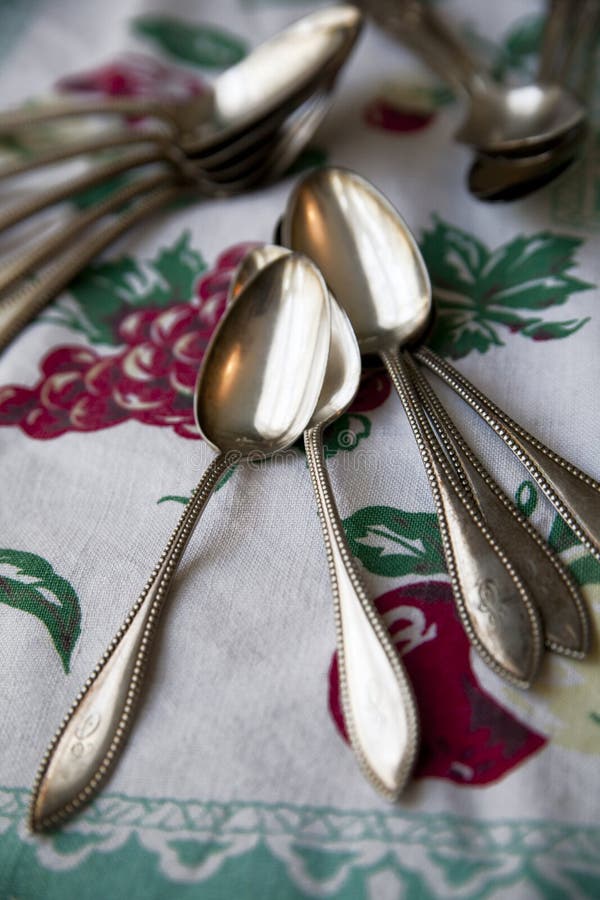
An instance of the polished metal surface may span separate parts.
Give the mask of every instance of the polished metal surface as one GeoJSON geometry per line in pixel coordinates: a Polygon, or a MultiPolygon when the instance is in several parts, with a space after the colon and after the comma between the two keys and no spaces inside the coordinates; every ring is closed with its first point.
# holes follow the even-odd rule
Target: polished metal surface
{"type": "MultiPolygon", "coordinates": [[[[320,396],[304,436],[305,447],[327,552],[334,603],[338,667],[344,717],[351,745],[362,771],[377,790],[389,799],[396,799],[402,792],[409,778],[416,756],[419,742],[417,709],[405,669],[383,622],[366,592],[358,569],[349,549],[325,464],[322,434],[325,427],[336,419],[351,403],[359,386],[361,367],[360,350],[347,316],[330,294],[331,316],[331,336],[328,361],[320,396]]],[[[264,266],[290,252],[279,246],[265,245],[252,250],[239,265],[229,291],[229,299],[232,303],[264,266]]]]}
{"type": "MultiPolygon", "coordinates": [[[[542,188],[571,168],[584,152],[587,137],[594,140],[586,121],[582,121],[559,137],[543,144],[542,151],[529,152],[525,155],[512,153],[504,155],[481,153],[477,154],[468,174],[468,186],[471,193],[479,199],[488,202],[505,202],[522,198],[542,188]]],[[[538,83],[560,85],[574,94],[587,106],[591,105],[592,99],[597,40],[600,29],[600,3],[596,0],[576,0],[575,5],[569,0],[552,0],[545,26],[538,68],[538,83]],[[575,24],[571,21],[575,12],[575,24]]]]}
{"type": "Polygon", "coordinates": [[[600,561],[600,484],[533,436],[496,405],[453,367],[429,348],[419,348],[415,353],[415,357],[439,377],[479,414],[482,419],[493,429],[522,463],[561,516],[593,556],[600,561]]]}
{"type": "Polygon", "coordinates": [[[527,590],[539,607],[547,649],[566,656],[581,659],[588,653],[591,627],[588,610],[577,585],[566,567],[500,488],[467,444],[415,363],[412,359],[410,365],[411,376],[434,428],[464,487],[471,494],[492,534],[499,535],[509,558],[514,562],[527,590]]]}
{"type": "Polygon", "coordinates": [[[282,226],[282,240],[285,245],[306,252],[323,272],[330,288],[348,315],[363,352],[376,352],[383,347],[391,349],[411,338],[415,338],[426,326],[431,308],[430,286],[427,272],[413,237],[396,210],[362,177],[350,171],[336,168],[320,168],[301,180],[291,194],[282,226]],[[404,303],[398,298],[411,298],[404,303]]]}
{"type": "MultiPolygon", "coordinates": [[[[88,262],[131,227],[155,211],[166,206],[190,187],[176,175],[162,172],[144,175],[122,188],[111,193],[107,199],[72,217],[66,225],[53,231],[49,237],[8,261],[0,272],[0,352],[20,329],[65,287],[88,262]],[[19,284],[20,280],[48,259],[53,261],[35,279],[19,284]],[[89,232],[89,226],[115,212],[119,216],[95,231],[89,232]],[[70,244],[75,244],[61,256],[56,257],[57,252],[70,244]],[[137,200],[131,209],[120,209],[131,200],[137,200]]],[[[218,182],[201,173],[194,173],[194,190],[204,196],[221,198],[235,195],[267,181],[275,180],[285,171],[303,147],[327,111],[329,101],[327,93],[318,92],[290,117],[271,141],[266,155],[258,160],[247,157],[228,182],[220,172],[218,182]]],[[[69,193],[69,185],[64,185],[62,191],[52,188],[36,198],[0,212],[0,230],[7,221],[11,225],[32,213],[32,205],[39,208],[57,202],[57,195],[69,193]]],[[[87,175],[77,179],[87,187],[98,183],[98,177],[87,175]]],[[[103,171],[124,171],[122,161],[107,164],[103,171]]]]}
{"type": "Polygon", "coordinates": [[[496,155],[478,154],[470,168],[467,178],[468,189],[476,198],[490,202],[508,202],[525,197],[554,180],[561,174],[570,169],[580,156],[583,142],[587,130],[584,124],[575,128],[573,134],[562,140],[560,144],[542,152],[526,156],[514,157],[503,157],[496,155]]]}
{"type": "MultiPolygon", "coordinates": [[[[295,74],[274,79],[272,87],[263,98],[255,97],[253,117],[240,113],[239,123],[218,129],[213,137],[166,141],[162,131],[158,146],[142,146],[74,178],[53,185],[42,192],[3,209],[0,213],[0,231],[10,228],[26,218],[79,192],[99,185],[108,179],[154,163],[169,162],[169,173],[141,174],[134,182],[112,193],[109,198],[76,215],[47,239],[17,254],[0,274],[0,350],[92,257],[150,212],[171,201],[181,187],[211,198],[229,197],[280,178],[304,148],[328,110],[335,81],[360,32],[361,14],[355,7],[344,5],[324,9],[303,19],[264,45],[225,76],[224,96],[234,96],[236,80],[245,78],[254,66],[272,67],[280,58],[283,46],[304,48],[290,66],[295,74]],[[50,260],[54,260],[48,270],[36,271],[36,280],[19,286],[19,282],[50,260]],[[62,248],[75,244],[62,258],[55,258],[62,248]],[[137,199],[133,212],[122,208],[137,199]]],[[[36,166],[35,157],[18,165],[23,170],[36,166]]],[[[37,158],[37,164],[47,162],[48,155],[37,158]]],[[[238,92],[250,89],[240,84],[238,92]]],[[[53,157],[60,158],[60,149],[53,157]]]]}
{"type": "Polygon", "coordinates": [[[97,791],[117,759],[131,724],[140,692],[159,615],[178,566],[196,524],[214,488],[231,465],[257,451],[266,456],[293,443],[307,426],[320,393],[326,368],[330,337],[330,308],[327,290],[320,274],[306,258],[294,254],[277,261],[258,275],[227,313],[211,342],[196,385],[195,408],[200,428],[220,450],[195,489],[161,557],[141,595],[61,725],[42,762],[34,788],[30,813],[30,827],[35,831],[51,827],[68,818],[97,791]]]}
{"type": "Polygon", "coordinates": [[[438,10],[433,5],[422,0],[363,0],[362,7],[387,31],[417,52],[437,74],[465,96],[468,104],[466,116],[455,137],[459,141],[489,153],[530,152],[537,146],[556,139],[584,120],[586,111],[578,99],[559,85],[538,82],[523,86],[509,87],[496,84],[438,10]]]}
{"type": "Polygon", "coordinates": [[[282,222],[282,242],[293,249],[303,251],[318,264],[329,286],[350,317],[362,351],[379,353],[405,407],[431,486],[442,531],[447,568],[451,576],[458,610],[467,634],[486,662],[500,675],[524,688],[530,684],[539,666],[542,644],[542,633],[538,614],[521,580],[503,550],[489,532],[481,514],[445,460],[411,380],[406,360],[397,353],[397,347],[421,336],[432,306],[430,287],[421,253],[403,220],[375,188],[354,173],[336,168],[322,168],[303,178],[291,194],[282,222]]]}
{"type": "MultiPolygon", "coordinates": [[[[361,25],[361,14],[354,5],[341,4],[312,12],[258,46],[241,61],[218,76],[206,93],[185,100],[163,101],[123,98],[88,101],[66,101],[34,109],[8,110],[0,114],[0,134],[19,132],[38,123],[67,116],[114,114],[155,117],[175,127],[175,135],[211,143],[231,139],[260,120],[275,113],[280,106],[312,84],[336,56],[347,54],[358,35],[361,25]]],[[[145,141],[155,139],[161,144],[169,134],[163,130],[140,130],[138,140],[145,141]]],[[[103,147],[94,145],[95,138],[91,138],[87,148],[75,150],[77,154],[106,148],[106,138],[99,137],[103,147]]],[[[115,148],[132,140],[131,131],[114,134],[115,148]]]]}
{"type": "Polygon", "coordinates": [[[309,423],[324,379],[330,336],[329,302],[323,303],[324,282],[315,267],[298,253],[275,260],[255,275],[243,293],[244,301],[231,304],[208,347],[199,373],[195,407],[196,420],[202,436],[214,449],[239,452],[243,457],[253,453],[271,453],[290,445],[309,423]]]}

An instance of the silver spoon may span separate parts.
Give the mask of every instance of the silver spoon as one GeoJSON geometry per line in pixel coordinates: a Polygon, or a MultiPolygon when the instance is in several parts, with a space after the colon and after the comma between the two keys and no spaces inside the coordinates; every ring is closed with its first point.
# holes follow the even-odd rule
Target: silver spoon
{"type": "MultiPolygon", "coordinates": [[[[107,163],[95,166],[90,171],[52,186],[2,210],[0,216],[1,231],[46,208],[135,168],[161,162],[170,164],[175,172],[192,183],[202,180],[203,172],[214,182],[233,180],[227,167],[245,162],[252,153],[258,151],[264,160],[268,156],[282,129],[288,129],[289,118],[295,119],[318,96],[321,100],[332,91],[339,71],[353,48],[361,29],[361,14],[355,7],[346,5],[322,10],[300,21],[257,50],[246,60],[216,79],[220,126],[209,139],[205,136],[177,142],[162,135],[157,147],[147,147],[147,138],[136,148],[107,163]],[[293,61],[279,78],[273,78],[273,67],[279,64],[285,47],[295,51],[293,61]],[[255,79],[247,80],[256,67],[255,79]],[[248,109],[243,105],[242,100],[248,100],[248,109]]],[[[38,165],[46,165],[49,159],[38,157],[22,161],[2,170],[3,176],[25,172],[38,165]]],[[[56,160],[83,153],[79,145],[67,154],[63,145],[56,150],[56,160]]],[[[132,143],[130,129],[126,141],[132,143]]]]}
{"type": "Polygon", "coordinates": [[[35,832],[50,827],[69,817],[95,793],[116,761],[132,722],[160,612],[179,563],[196,524],[214,488],[231,465],[252,455],[268,456],[291,445],[302,434],[312,414],[322,386],[329,351],[330,311],[328,294],[321,275],[307,259],[296,253],[275,262],[258,275],[221,321],[204,358],[195,392],[195,415],[203,438],[218,452],[193,493],[180,520],[141,595],[61,725],[44,758],[34,786],[29,825],[35,832]]]}
{"type": "MultiPolygon", "coordinates": [[[[375,351],[393,325],[399,329],[399,342],[424,322],[431,300],[430,286],[420,252],[401,217],[374,187],[354,173],[338,169],[323,169],[304,178],[293,194],[282,227],[282,241],[298,249],[302,246],[321,268],[331,287],[336,289],[354,325],[361,345],[367,351],[375,351]],[[402,246],[400,236],[404,232],[407,242],[402,246]],[[310,209],[310,220],[302,215],[310,209]],[[338,248],[338,228],[342,237],[338,248]],[[299,209],[294,221],[294,206],[299,209]]],[[[590,553],[600,560],[600,484],[531,435],[496,406],[448,363],[427,347],[413,350],[414,357],[426,365],[467,402],[502,439],[523,464],[559,513],[590,553]]],[[[564,633],[560,641],[577,652],[577,644],[564,633]]],[[[581,651],[585,650],[585,621],[580,619],[581,651]]],[[[576,601],[564,596],[565,605],[576,601]]]]}
{"type": "Polygon", "coordinates": [[[282,223],[282,242],[293,249],[301,249],[319,266],[335,296],[349,315],[363,353],[378,353],[387,369],[407,412],[430,482],[440,522],[446,560],[459,613],[469,639],[489,666],[504,678],[522,687],[529,686],[537,671],[542,651],[542,632],[537,610],[504,552],[489,533],[483,517],[457,479],[440,449],[419,400],[404,359],[396,349],[419,335],[427,324],[432,303],[428,276],[414,239],[393,207],[363,179],[348,171],[324,167],[303,178],[292,193],[282,223]]]}
{"type": "Polygon", "coordinates": [[[580,156],[587,129],[584,124],[575,129],[572,135],[563,139],[558,146],[551,147],[543,152],[521,157],[504,157],[497,155],[478,154],[471,166],[467,178],[467,182],[470,193],[478,199],[488,202],[505,202],[520,199],[544,187],[570,168],[580,156]]]}
{"type": "MultiPolygon", "coordinates": [[[[199,158],[242,141],[258,127],[305,101],[329,73],[333,62],[338,67],[348,55],[360,33],[362,18],[359,10],[354,6],[344,4],[319,10],[304,17],[255,49],[246,58],[217,77],[208,93],[189,101],[189,108],[180,102],[173,107],[173,114],[180,126],[174,134],[160,130],[124,128],[120,131],[62,144],[36,156],[0,167],[0,179],[25,173],[37,168],[99,151],[137,144],[156,143],[155,155],[159,159],[176,160],[173,144],[179,149],[179,156],[199,158]]],[[[0,118],[0,129],[8,129],[11,121],[22,119],[23,114],[18,111],[0,118]]],[[[147,105],[155,112],[169,107],[151,102],[141,104],[138,111],[143,113],[147,105]]],[[[112,107],[109,101],[105,104],[95,104],[95,110],[112,107]]],[[[41,110],[36,120],[41,121],[45,114],[41,110]]],[[[57,118],[53,108],[48,115],[57,118]]],[[[127,101],[119,101],[120,106],[127,105],[127,101]]]]}
{"type": "Polygon", "coordinates": [[[77,215],[61,229],[54,232],[45,240],[10,260],[0,270],[0,316],[0,350],[102,250],[136,224],[190,190],[209,197],[229,197],[248,190],[260,184],[276,180],[286,171],[311,137],[326,113],[329,105],[329,95],[325,92],[316,95],[290,118],[270,146],[264,159],[246,161],[246,165],[236,171],[231,181],[214,182],[206,176],[199,175],[194,185],[182,183],[180,179],[167,173],[152,173],[117,191],[104,201],[77,215]],[[137,197],[141,197],[132,208],[120,213],[117,218],[88,234],[89,226],[137,197]],[[14,288],[17,282],[48,259],[53,260],[36,278],[14,288]],[[75,235],[79,238],[69,250],[55,258],[55,254],[66,244],[71,243],[75,235]]]}
{"type": "MultiPolygon", "coordinates": [[[[600,3],[596,0],[579,0],[575,6],[566,0],[553,0],[545,28],[538,70],[538,81],[542,83],[551,81],[572,90],[584,102],[589,106],[591,99],[589,95],[595,82],[593,73],[598,31],[600,27],[600,3]],[[575,30],[566,38],[562,34],[574,12],[576,19],[575,30]],[[572,75],[574,68],[580,76],[578,89],[574,90],[572,75]]],[[[586,122],[582,122],[540,152],[519,156],[478,153],[469,171],[467,179],[470,192],[479,199],[489,202],[502,202],[520,199],[545,186],[571,167],[579,157],[589,130],[586,122]]]]}
{"type": "MultiPolygon", "coordinates": [[[[333,592],[341,698],[350,742],[362,771],[374,787],[389,800],[398,799],[408,781],[418,750],[418,714],[407,674],[387,630],[374,605],[369,599],[347,543],[326,467],[323,450],[323,430],[340,416],[353,400],[359,385],[361,368],[360,351],[348,317],[331,296],[331,342],[324,382],[314,413],[304,433],[304,442],[325,542],[333,592]]],[[[234,277],[230,291],[230,297],[233,301],[264,266],[291,251],[272,245],[265,245],[250,252],[241,263],[234,277]]]]}
{"type": "Polygon", "coordinates": [[[585,109],[578,99],[559,85],[535,83],[523,86],[509,87],[498,85],[473,56],[468,48],[432,4],[416,0],[363,0],[362,7],[387,31],[417,52],[436,73],[466,97],[468,104],[466,117],[455,136],[458,141],[489,153],[527,153],[541,151],[548,142],[554,142],[585,120],[585,109]]]}
{"type": "Polygon", "coordinates": [[[515,564],[527,590],[537,605],[541,615],[547,649],[562,655],[579,659],[584,658],[589,649],[591,627],[587,608],[576,584],[568,571],[557,556],[504,493],[466,443],[412,358],[409,363],[413,379],[421,400],[443,446],[454,467],[463,486],[478,506],[492,534],[502,535],[502,543],[509,557],[515,564]]]}

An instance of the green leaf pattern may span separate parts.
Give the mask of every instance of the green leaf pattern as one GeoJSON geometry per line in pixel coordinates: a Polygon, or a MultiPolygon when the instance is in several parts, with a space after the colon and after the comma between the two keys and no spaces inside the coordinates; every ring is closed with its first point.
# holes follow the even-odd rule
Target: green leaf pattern
{"type": "Polygon", "coordinates": [[[69,582],[55,572],[50,564],[41,557],[32,553],[10,549],[0,549],[0,601],[14,608],[34,615],[45,625],[60,657],[65,673],[69,672],[71,655],[80,633],[81,614],[78,596],[69,582]]]}
{"type": "Polygon", "coordinates": [[[545,318],[545,310],[564,304],[572,294],[590,289],[592,285],[569,273],[575,264],[575,253],[582,243],[580,239],[544,231],[530,236],[518,236],[493,251],[472,235],[436,218],[433,228],[424,232],[421,247],[430,275],[437,312],[437,318],[429,342],[434,349],[449,357],[460,358],[475,350],[483,354],[492,346],[503,346],[502,334],[507,330],[537,341],[564,338],[582,328],[589,318],[572,318],[558,321],[545,318]]]}
{"type": "Polygon", "coordinates": [[[118,341],[115,325],[127,311],[137,308],[165,308],[173,304],[188,302],[193,293],[195,282],[207,266],[201,255],[190,247],[190,233],[186,231],[171,247],[163,248],[153,260],[143,263],[126,256],[90,264],[69,286],[70,296],[61,297],[44,318],[83,333],[91,343],[115,345],[118,341]]]}
{"type": "Polygon", "coordinates": [[[245,43],[237,37],[219,28],[205,24],[196,23],[167,15],[149,14],[140,16],[132,20],[132,30],[139,36],[151,42],[168,56],[182,62],[198,67],[222,69],[235,64],[245,56],[246,50],[245,43]]]}
{"type": "Polygon", "coordinates": [[[365,566],[370,572],[388,577],[398,577],[410,574],[422,575],[436,575],[445,572],[442,544],[437,519],[434,513],[412,513],[386,506],[369,506],[359,510],[344,520],[344,527],[351,551],[365,566]]]}

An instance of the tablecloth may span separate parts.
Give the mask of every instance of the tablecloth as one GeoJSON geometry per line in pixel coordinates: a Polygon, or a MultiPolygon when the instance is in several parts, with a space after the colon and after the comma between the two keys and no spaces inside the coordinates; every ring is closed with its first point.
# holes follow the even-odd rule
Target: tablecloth
{"type": "MultiPolygon", "coordinates": [[[[0,897],[15,900],[83,898],[374,898],[588,898],[600,895],[600,674],[597,641],[585,663],[548,656],[534,688],[525,693],[502,682],[473,654],[458,624],[426,477],[398,399],[377,370],[365,381],[355,404],[327,437],[328,466],[352,551],[413,681],[422,723],[422,746],[413,781],[399,803],[390,806],[363,780],[345,740],[338,691],[332,606],[325,553],[304,455],[299,449],[279,464],[237,468],[210,503],[183,562],[161,626],[146,691],[131,738],[109,781],[92,805],[55,833],[33,837],[25,827],[29,792],[40,758],[62,717],[138,595],[212,452],[196,435],[191,410],[191,388],[204,345],[221,313],[231,272],[248,242],[269,241],[296,175],[236,199],[197,201],[159,214],[109,248],[0,355],[0,897]]],[[[600,151],[592,140],[582,164],[550,187],[520,202],[488,206],[473,199],[464,188],[471,152],[451,139],[462,114],[460,104],[413,56],[369,23],[339,82],[334,103],[299,167],[328,162],[348,166],[372,180],[400,210],[417,237],[430,271],[439,318],[429,341],[520,423],[594,477],[600,478],[599,316],[600,151]]],[[[101,3],[32,0],[0,6],[0,94],[3,106],[62,92],[145,95],[199,91],[224,67],[314,6],[280,0],[176,0],[105,0],[101,3]]],[[[564,557],[597,617],[600,606],[600,567],[554,515],[522,469],[485,425],[446,390],[436,385],[453,416],[507,491],[564,557]]],[[[444,10],[501,77],[525,80],[534,68],[543,8],[533,0],[506,0],[501,4],[446,0],[444,10]]],[[[18,246],[23,231],[4,236],[5,247],[18,246]]],[[[28,152],[15,141],[4,152],[28,152]]]]}

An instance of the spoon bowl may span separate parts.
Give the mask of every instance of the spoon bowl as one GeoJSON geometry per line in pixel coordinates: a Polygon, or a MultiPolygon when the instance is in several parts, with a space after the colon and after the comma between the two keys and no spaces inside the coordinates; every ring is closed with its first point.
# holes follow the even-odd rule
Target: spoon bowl
{"type": "Polygon", "coordinates": [[[217,329],[208,347],[199,372],[195,396],[195,416],[202,437],[216,450],[238,452],[242,458],[257,452],[271,454],[292,444],[303,431],[310,420],[324,377],[330,338],[330,315],[325,285],[317,269],[300,254],[287,254],[256,274],[244,291],[244,302],[233,304],[217,329]]]}
{"type": "MultiPolygon", "coordinates": [[[[330,293],[331,333],[329,352],[326,370],[321,392],[308,427],[325,426],[341,415],[351,403],[359,387],[361,372],[361,358],[357,340],[347,315],[330,293]]],[[[273,261],[289,254],[290,250],[278,245],[266,244],[252,249],[241,261],[235,273],[229,289],[227,303],[231,304],[257,275],[263,269],[273,261]]]]}
{"type": "Polygon", "coordinates": [[[324,274],[329,287],[348,315],[363,354],[379,352],[383,346],[392,349],[417,338],[427,326],[432,308],[431,289],[427,271],[413,236],[395,209],[358,174],[339,168],[319,169],[300,182],[292,193],[282,225],[282,240],[285,245],[306,252],[324,274]],[[350,260],[355,260],[350,278],[348,266],[350,260]],[[410,302],[399,302],[399,298],[410,298],[410,302]]]}

